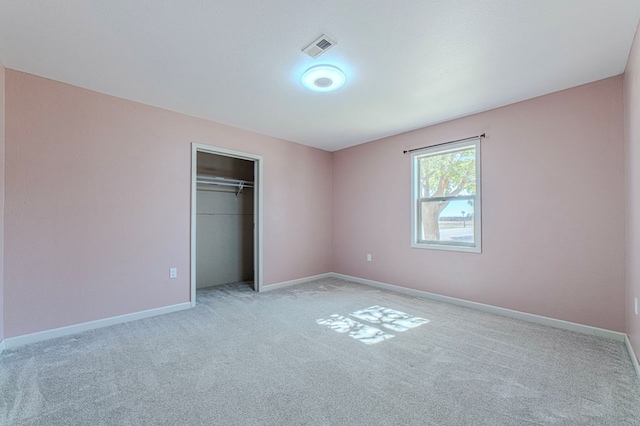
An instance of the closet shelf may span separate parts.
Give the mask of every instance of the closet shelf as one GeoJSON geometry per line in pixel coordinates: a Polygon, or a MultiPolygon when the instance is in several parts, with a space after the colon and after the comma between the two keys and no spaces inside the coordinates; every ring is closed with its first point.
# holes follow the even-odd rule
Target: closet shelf
{"type": "Polygon", "coordinates": [[[210,176],[198,175],[196,179],[196,184],[224,186],[235,187],[237,188],[236,194],[236,198],[244,188],[254,188],[254,182],[246,181],[243,180],[226,178],[210,176]]]}

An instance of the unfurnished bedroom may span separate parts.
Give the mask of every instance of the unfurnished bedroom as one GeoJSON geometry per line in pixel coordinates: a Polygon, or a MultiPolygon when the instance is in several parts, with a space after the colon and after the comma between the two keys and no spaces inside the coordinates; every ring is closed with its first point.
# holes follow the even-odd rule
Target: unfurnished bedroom
{"type": "Polygon", "coordinates": [[[0,424],[13,425],[588,425],[640,425],[640,214],[640,0],[333,1],[190,1],[0,0],[0,424]]]}

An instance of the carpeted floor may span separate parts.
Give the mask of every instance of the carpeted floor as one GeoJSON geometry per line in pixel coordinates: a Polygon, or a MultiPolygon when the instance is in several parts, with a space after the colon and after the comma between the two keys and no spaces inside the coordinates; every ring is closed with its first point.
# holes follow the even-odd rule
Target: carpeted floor
{"type": "Polygon", "coordinates": [[[264,293],[255,293],[244,284],[226,285],[199,290],[197,308],[64,337],[4,352],[0,357],[0,425],[460,425],[519,425],[542,424],[579,425],[640,425],[640,387],[624,344],[333,279],[327,279],[264,293]]]}

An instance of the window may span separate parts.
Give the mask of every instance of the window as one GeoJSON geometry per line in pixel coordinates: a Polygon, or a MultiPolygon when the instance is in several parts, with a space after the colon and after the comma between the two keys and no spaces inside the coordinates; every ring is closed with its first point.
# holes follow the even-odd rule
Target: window
{"type": "Polygon", "coordinates": [[[412,247],[474,252],[481,252],[481,208],[480,191],[481,187],[480,170],[480,139],[425,149],[412,154],[412,177],[413,182],[412,211],[412,247]]]}

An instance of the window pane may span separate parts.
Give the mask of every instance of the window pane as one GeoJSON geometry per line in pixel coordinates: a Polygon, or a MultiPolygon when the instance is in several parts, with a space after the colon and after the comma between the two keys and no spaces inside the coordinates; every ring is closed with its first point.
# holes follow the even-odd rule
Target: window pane
{"type": "Polygon", "coordinates": [[[460,150],[444,152],[446,153],[421,156],[417,158],[419,170],[419,198],[423,198],[442,197],[454,195],[475,195],[476,191],[476,174],[475,147],[460,150]]]}
{"type": "Polygon", "coordinates": [[[418,239],[422,242],[431,241],[461,245],[474,245],[474,200],[455,200],[453,201],[423,201],[419,202],[419,210],[418,215],[419,219],[418,239]]]}

